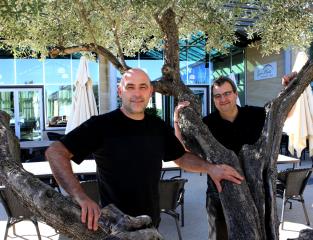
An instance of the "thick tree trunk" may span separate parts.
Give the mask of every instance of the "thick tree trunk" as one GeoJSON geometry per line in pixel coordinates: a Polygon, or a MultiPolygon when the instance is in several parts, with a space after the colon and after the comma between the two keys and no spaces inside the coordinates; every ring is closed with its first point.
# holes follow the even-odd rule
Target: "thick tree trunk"
{"type": "MultiPolygon", "coordinates": [[[[279,94],[279,96],[267,105],[266,110],[267,114],[265,124],[260,139],[253,145],[244,145],[237,157],[231,150],[224,148],[220,143],[216,141],[208,129],[202,122],[191,108],[186,108],[182,111],[179,123],[187,148],[211,162],[219,164],[227,164],[234,167],[245,177],[245,181],[240,185],[233,184],[227,181],[223,181],[223,191],[220,195],[220,199],[223,207],[228,229],[229,239],[237,240],[252,239],[264,239],[272,240],[279,239],[278,234],[278,228],[279,224],[277,216],[276,203],[276,185],[275,181],[277,176],[276,163],[279,152],[279,148],[283,125],[288,113],[298,98],[313,78],[313,62],[311,61],[306,64],[293,82],[279,94]]],[[[180,100],[191,100],[188,96],[180,100]]]]}
{"type": "Polygon", "coordinates": [[[4,191],[12,191],[18,198],[21,204],[26,206],[40,219],[66,235],[74,239],[127,239],[131,240],[158,239],[163,239],[155,228],[151,228],[151,219],[146,216],[142,216],[134,218],[124,214],[113,205],[109,205],[101,210],[101,217],[99,222],[100,228],[96,231],[90,231],[81,223],[80,218],[81,211],[79,206],[69,197],[65,197],[23,169],[19,159],[20,152],[18,141],[10,129],[8,123],[8,114],[0,110],[0,181],[8,188],[4,191]]]}
{"type": "Polygon", "coordinates": [[[168,94],[172,95],[179,101],[190,101],[190,106],[181,111],[179,123],[186,147],[194,153],[211,162],[218,164],[227,164],[234,167],[239,173],[246,177],[240,186],[227,181],[223,181],[223,191],[220,195],[220,199],[222,204],[227,225],[229,239],[234,240],[256,239],[265,240],[279,240],[279,235],[278,228],[279,224],[277,216],[276,203],[276,161],[278,156],[283,124],[289,111],[305,88],[313,80],[313,62],[308,62],[295,80],[274,100],[266,107],[267,115],[263,131],[259,140],[253,145],[244,145],[238,156],[233,152],[222,146],[213,136],[200,118],[199,103],[189,89],[187,90],[183,83],[177,80],[178,64],[176,64],[178,57],[178,46],[172,43],[176,38],[167,38],[168,34],[170,33],[178,36],[177,26],[175,20],[175,13],[169,8],[164,14],[158,17],[157,20],[164,35],[165,69],[172,68],[171,70],[163,71],[163,78],[159,83],[155,83],[156,89],[164,94],[168,94]],[[172,81],[175,85],[171,85],[172,81]]]}

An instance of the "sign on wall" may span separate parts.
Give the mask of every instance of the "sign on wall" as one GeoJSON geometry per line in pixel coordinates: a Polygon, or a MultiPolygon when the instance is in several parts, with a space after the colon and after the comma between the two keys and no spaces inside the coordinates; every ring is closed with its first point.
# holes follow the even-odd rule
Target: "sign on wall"
{"type": "Polygon", "coordinates": [[[254,80],[263,80],[265,79],[277,77],[277,62],[273,62],[265,64],[256,66],[254,72],[254,80]]]}

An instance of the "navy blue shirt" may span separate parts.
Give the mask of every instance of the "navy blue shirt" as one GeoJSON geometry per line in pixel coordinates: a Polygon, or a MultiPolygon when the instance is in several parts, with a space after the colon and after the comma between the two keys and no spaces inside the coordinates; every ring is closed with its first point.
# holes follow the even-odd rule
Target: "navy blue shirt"
{"type": "Polygon", "coordinates": [[[159,118],[146,114],[144,120],[134,120],[129,118],[122,113],[120,109],[119,109],[103,115],[93,117],[72,131],[61,140],[74,156],[73,159],[76,163],[80,163],[87,156],[93,152],[97,165],[97,176],[98,180],[102,206],[113,203],[123,212],[132,216],[144,215],[149,215],[153,220],[155,224],[159,218],[159,198],[158,187],[162,165],[162,160],[166,161],[175,160],[183,155],[185,151],[183,147],[170,128],[159,118]]]}

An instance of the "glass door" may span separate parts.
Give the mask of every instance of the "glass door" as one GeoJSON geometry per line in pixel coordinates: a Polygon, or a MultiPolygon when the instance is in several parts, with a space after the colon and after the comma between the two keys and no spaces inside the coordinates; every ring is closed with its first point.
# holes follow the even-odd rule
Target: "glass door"
{"type": "Polygon", "coordinates": [[[7,112],[11,117],[10,121],[10,125],[11,129],[15,132],[16,136],[22,141],[36,140],[40,140],[42,136],[43,124],[43,87],[35,87],[33,88],[4,88],[0,89],[0,109],[7,112]]]}

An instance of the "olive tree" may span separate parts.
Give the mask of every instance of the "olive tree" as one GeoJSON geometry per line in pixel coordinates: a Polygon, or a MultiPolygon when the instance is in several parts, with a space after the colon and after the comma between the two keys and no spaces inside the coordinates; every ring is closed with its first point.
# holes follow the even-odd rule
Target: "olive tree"
{"type": "MultiPolygon", "coordinates": [[[[179,40],[189,38],[194,35],[204,35],[206,40],[206,51],[216,50],[224,53],[239,40],[238,35],[243,35],[253,43],[253,39],[260,38],[263,54],[270,54],[293,46],[304,48],[309,46],[313,38],[312,28],[313,20],[312,3],[308,1],[281,0],[237,1],[216,0],[212,1],[198,0],[130,0],[126,1],[112,0],[50,0],[46,1],[40,0],[9,0],[0,2],[0,45],[2,49],[10,50],[17,57],[52,57],[79,52],[91,52],[104,57],[109,61],[122,73],[129,68],[126,63],[125,56],[132,56],[137,53],[156,49],[164,51],[164,64],[161,70],[162,77],[153,83],[155,91],[165,95],[173,96],[177,101],[189,100],[192,104],[180,113],[179,125],[181,129],[185,144],[192,152],[213,163],[231,165],[246,178],[240,186],[224,180],[223,191],[220,196],[225,215],[230,239],[278,239],[278,225],[275,196],[276,160],[278,155],[283,123],[292,106],[313,78],[313,67],[310,61],[306,64],[295,79],[272,101],[266,105],[266,119],[262,133],[258,141],[253,145],[244,145],[238,156],[230,150],[224,148],[212,135],[200,119],[200,102],[180,79],[179,52],[179,40]],[[249,25],[245,27],[238,25],[239,21],[249,21],[249,25]]],[[[99,231],[94,233],[81,229],[78,208],[73,201],[54,192],[22,169],[18,161],[17,148],[8,131],[4,121],[1,121],[1,150],[0,171],[2,180],[10,188],[39,216],[49,224],[71,237],[79,239],[156,239],[160,238],[155,229],[149,228],[148,220],[144,218],[129,218],[111,205],[102,210],[101,227],[99,231]],[[59,223],[69,218],[72,225],[66,226],[59,223]]]]}

